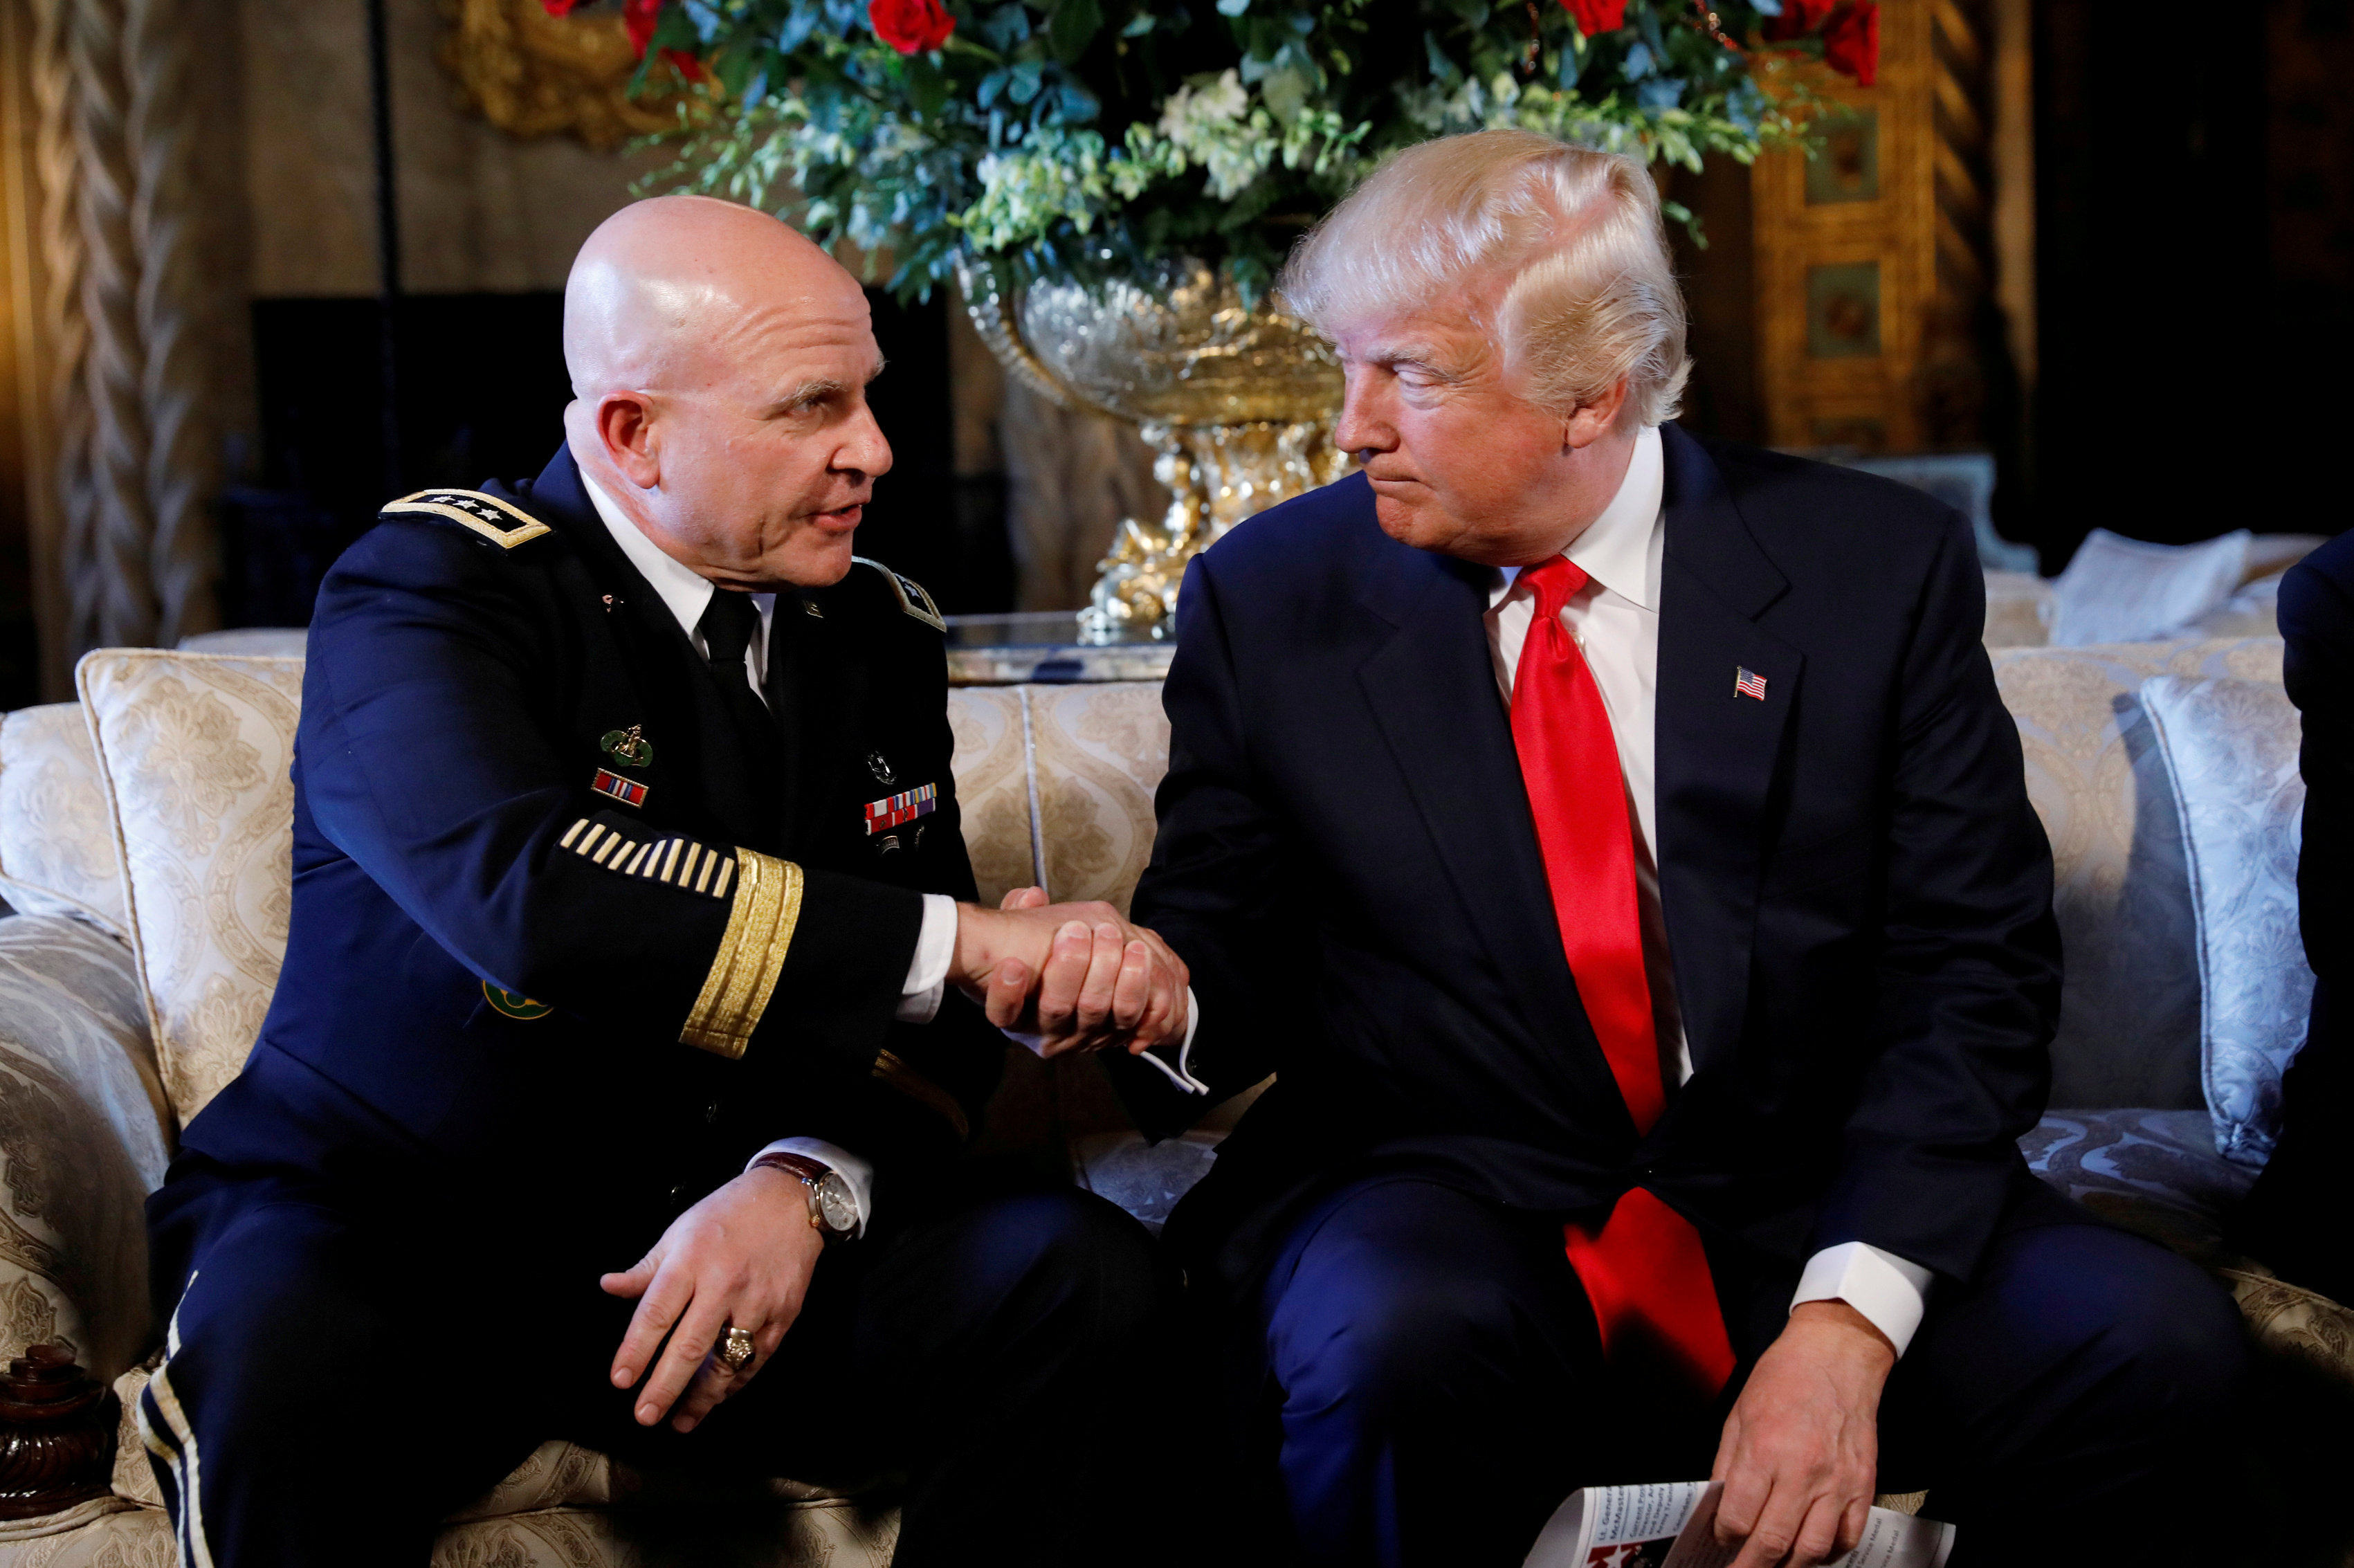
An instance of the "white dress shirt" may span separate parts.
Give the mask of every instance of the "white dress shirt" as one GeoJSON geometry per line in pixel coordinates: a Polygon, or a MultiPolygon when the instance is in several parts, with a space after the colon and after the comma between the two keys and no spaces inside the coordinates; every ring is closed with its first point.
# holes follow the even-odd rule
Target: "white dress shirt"
{"type": "MultiPolygon", "coordinates": [[[[1657,874],[1654,721],[1664,535],[1662,445],[1656,427],[1640,432],[1623,483],[1606,508],[1563,553],[1590,581],[1563,607],[1562,619],[1593,673],[1617,743],[1633,826],[1638,913],[1664,1082],[1672,1091],[1691,1076],[1691,1060],[1680,1017],[1657,874]]],[[[1842,1299],[1872,1322],[1903,1354],[1920,1322],[1931,1274],[1918,1265],[1861,1242],[1829,1247],[1809,1259],[1792,1303],[1842,1299]]],[[[1499,685],[1509,706],[1520,654],[1534,614],[1535,593],[1520,586],[1517,567],[1500,569],[1485,619],[1499,685]]]]}

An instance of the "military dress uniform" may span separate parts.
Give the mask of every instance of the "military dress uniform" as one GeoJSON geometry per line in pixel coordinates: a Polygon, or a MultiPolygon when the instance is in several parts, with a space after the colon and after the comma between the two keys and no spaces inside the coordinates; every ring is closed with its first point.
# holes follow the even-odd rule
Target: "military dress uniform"
{"type": "Polygon", "coordinates": [[[341,558],[323,586],[312,626],[295,765],[292,906],[288,952],[270,1012],[246,1069],[193,1122],[149,1214],[156,1303],[171,1330],[142,1418],[188,1563],[424,1563],[432,1528],[548,1437],[573,1437],[642,1465],[851,1482],[886,1469],[906,1476],[902,1563],[1018,1539],[1021,1562],[1076,1559],[1104,1489],[1082,1434],[1122,1397],[1162,1289],[1141,1231],[1099,1199],[997,1176],[960,1158],[999,1075],[1005,1040],[953,989],[928,1023],[900,1018],[928,895],[975,895],[951,776],[940,617],[919,586],[864,560],[834,586],[777,596],[759,702],[747,687],[742,648],[700,650],[609,531],[567,448],[532,482],[408,496],[341,558]],[[824,1140],[874,1167],[866,1234],[826,1251],[801,1316],[768,1367],[691,1435],[639,1428],[606,1374],[633,1306],[598,1288],[780,1134],[824,1140]]]}

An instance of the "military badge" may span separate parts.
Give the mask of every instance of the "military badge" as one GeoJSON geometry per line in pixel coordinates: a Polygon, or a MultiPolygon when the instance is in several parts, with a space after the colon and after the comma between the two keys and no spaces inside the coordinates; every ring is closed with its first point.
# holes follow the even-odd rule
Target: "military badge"
{"type": "Polygon", "coordinates": [[[599,768],[592,783],[592,790],[634,808],[642,808],[650,788],[642,782],[625,779],[608,769],[599,768]]]}
{"type": "Polygon", "coordinates": [[[600,738],[600,748],[623,766],[643,768],[651,765],[652,751],[650,742],[642,736],[641,726],[633,725],[625,729],[610,731],[600,738]]]}
{"type": "Polygon", "coordinates": [[[886,758],[878,751],[869,753],[864,761],[877,782],[887,788],[896,783],[896,777],[886,758]]]}
{"type": "Polygon", "coordinates": [[[482,988],[485,1000],[493,1009],[504,1016],[521,1021],[532,1021],[548,1016],[554,1011],[551,1005],[531,1000],[520,994],[496,987],[485,980],[482,988]]]}
{"type": "Polygon", "coordinates": [[[867,803],[864,808],[865,832],[871,837],[932,813],[938,806],[938,785],[927,784],[917,789],[867,803]]]}

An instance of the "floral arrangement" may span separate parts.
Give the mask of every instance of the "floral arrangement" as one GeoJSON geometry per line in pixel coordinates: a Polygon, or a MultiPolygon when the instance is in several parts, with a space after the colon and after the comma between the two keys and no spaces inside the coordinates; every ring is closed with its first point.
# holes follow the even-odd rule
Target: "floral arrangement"
{"type": "Polygon", "coordinates": [[[683,114],[670,185],[783,208],[815,238],[894,258],[888,286],[904,297],[925,293],[961,265],[991,268],[1002,288],[1040,280],[1150,277],[1155,263],[1187,254],[1215,263],[1255,302],[1297,238],[1390,150],[1441,133],[1511,125],[1698,169],[1709,155],[1748,161],[1766,143],[1800,135],[1813,99],[1796,82],[1769,95],[1760,79],[1793,56],[1812,56],[1869,85],[1876,69],[1878,11],[1871,0],[623,0],[640,55],[667,58],[700,85],[714,112],[683,114]]]}

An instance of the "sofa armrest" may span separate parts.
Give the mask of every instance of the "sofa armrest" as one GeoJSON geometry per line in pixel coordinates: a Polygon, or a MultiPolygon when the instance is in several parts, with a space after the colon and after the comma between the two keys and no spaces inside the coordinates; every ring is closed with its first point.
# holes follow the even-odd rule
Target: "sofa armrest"
{"type": "Polygon", "coordinates": [[[154,1335],[147,1293],[143,1200],[163,1179],[172,1137],[169,1114],[154,1065],[135,966],[126,944],[83,920],[62,916],[17,916],[0,920],[0,1357],[20,1356],[29,1343],[62,1340],[98,1379],[109,1381],[142,1358],[154,1335]]]}

